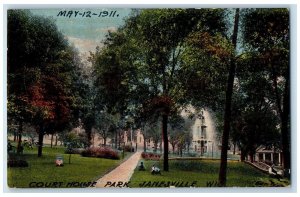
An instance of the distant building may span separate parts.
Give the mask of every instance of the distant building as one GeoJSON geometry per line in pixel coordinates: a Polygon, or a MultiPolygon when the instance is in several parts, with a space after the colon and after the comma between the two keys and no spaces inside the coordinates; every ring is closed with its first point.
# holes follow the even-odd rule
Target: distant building
{"type": "Polygon", "coordinates": [[[259,146],[256,151],[255,157],[255,161],[263,162],[269,164],[274,164],[280,166],[282,165],[282,150],[273,146],[269,147],[263,146],[259,146]]]}

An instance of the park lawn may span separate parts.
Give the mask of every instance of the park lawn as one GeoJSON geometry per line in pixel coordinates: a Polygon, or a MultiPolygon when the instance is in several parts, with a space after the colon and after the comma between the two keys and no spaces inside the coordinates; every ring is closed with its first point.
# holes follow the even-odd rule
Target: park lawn
{"type": "Polygon", "coordinates": [[[70,182],[90,182],[95,181],[114,168],[123,161],[122,159],[118,160],[105,159],[101,158],[83,157],[78,154],[71,154],[71,164],[68,164],[69,154],[64,154],[65,148],[61,147],[53,148],[47,147],[43,147],[43,157],[37,157],[37,149],[35,148],[31,150],[26,148],[22,156],[14,156],[25,160],[29,163],[29,167],[17,168],[8,168],[7,172],[8,180],[8,186],[11,187],[24,188],[28,188],[31,182],[43,182],[45,183],[62,182],[61,187],[65,187],[70,182]],[[57,155],[62,155],[64,159],[64,167],[55,167],[55,160],[57,155]]]}
{"type": "MultiPolygon", "coordinates": [[[[133,175],[131,178],[129,186],[132,187],[159,187],[158,184],[161,183],[161,187],[170,186],[166,183],[172,182],[178,186],[189,187],[191,186],[196,187],[217,187],[218,175],[219,171],[220,161],[218,160],[196,160],[192,161],[188,160],[169,160],[169,172],[162,171],[160,175],[151,175],[150,170],[152,165],[156,164],[161,170],[163,166],[162,162],[154,161],[144,161],[146,169],[146,171],[140,171],[136,168],[133,175]],[[196,182],[193,186],[193,182],[196,182]],[[146,183],[143,185],[144,181],[146,183]],[[153,183],[158,182],[160,183],[153,183]]],[[[272,178],[251,166],[247,164],[240,162],[232,161],[228,161],[227,182],[227,187],[245,187],[268,186],[287,186],[291,183],[286,179],[279,181],[276,179],[272,178]]]]}

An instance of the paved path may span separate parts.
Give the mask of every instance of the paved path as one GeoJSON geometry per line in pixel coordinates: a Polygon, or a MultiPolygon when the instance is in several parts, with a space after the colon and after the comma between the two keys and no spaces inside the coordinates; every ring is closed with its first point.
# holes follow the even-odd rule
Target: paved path
{"type": "Polygon", "coordinates": [[[117,186],[118,182],[122,182],[124,183],[129,181],[134,171],[134,170],[138,164],[138,162],[141,156],[141,152],[138,151],[135,153],[129,158],[124,162],[120,164],[120,165],[110,172],[98,180],[96,186],[97,188],[102,187],[102,188],[106,186],[107,187],[111,186],[116,187],[121,187],[125,184],[117,186]],[[110,185],[107,183],[110,182],[110,185]],[[116,183],[115,184],[115,185],[112,184],[116,183]]]}

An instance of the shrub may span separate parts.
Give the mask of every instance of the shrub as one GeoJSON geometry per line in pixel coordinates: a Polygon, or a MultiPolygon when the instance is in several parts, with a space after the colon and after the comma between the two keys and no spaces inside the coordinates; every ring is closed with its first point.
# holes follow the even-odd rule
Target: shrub
{"type": "Polygon", "coordinates": [[[28,167],[28,162],[24,160],[10,159],[8,161],[8,167],[28,167]]]}
{"type": "Polygon", "coordinates": [[[150,153],[143,152],[142,154],[142,158],[148,160],[159,160],[161,156],[160,154],[150,153]]]}
{"type": "Polygon", "coordinates": [[[92,148],[88,148],[82,151],[81,154],[84,157],[96,157],[100,158],[115,159],[119,159],[119,157],[118,153],[110,148],[106,147],[90,147],[92,148]]]}

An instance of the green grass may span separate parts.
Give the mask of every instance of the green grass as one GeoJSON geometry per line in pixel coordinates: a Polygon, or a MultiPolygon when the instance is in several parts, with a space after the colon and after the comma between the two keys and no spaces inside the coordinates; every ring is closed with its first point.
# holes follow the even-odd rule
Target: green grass
{"type": "Polygon", "coordinates": [[[71,155],[71,164],[68,164],[69,154],[64,154],[64,148],[60,147],[56,148],[44,147],[43,150],[43,157],[37,157],[37,149],[25,149],[24,154],[20,156],[14,155],[12,156],[25,160],[29,163],[29,167],[19,168],[8,168],[7,172],[8,178],[8,186],[11,187],[24,188],[28,188],[31,182],[42,182],[46,183],[59,182],[63,182],[61,187],[66,187],[67,183],[72,182],[88,182],[95,181],[108,172],[120,164],[121,160],[115,160],[99,158],[83,157],[77,154],[71,155]],[[64,167],[55,167],[55,160],[57,155],[62,155],[64,159],[64,167]]]}
{"type": "MultiPolygon", "coordinates": [[[[152,165],[155,164],[162,170],[162,162],[148,161],[144,162],[147,171],[139,171],[136,169],[131,179],[130,187],[159,187],[156,182],[160,182],[162,187],[171,185],[167,182],[172,182],[179,187],[181,182],[183,186],[191,187],[193,182],[197,182],[192,186],[199,187],[208,187],[208,181],[214,184],[210,186],[217,186],[218,176],[220,161],[218,160],[195,160],[191,161],[185,160],[170,160],[169,163],[169,172],[162,171],[160,175],[151,175],[150,170],[152,165]],[[143,181],[149,184],[142,186],[143,181]],[[166,184],[161,183],[163,182],[166,184]]],[[[277,179],[271,178],[267,175],[256,169],[244,163],[240,162],[228,162],[227,181],[227,187],[244,187],[267,186],[287,186],[290,184],[288,180],[282,180],[278,181],[277,179]]]]}

